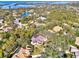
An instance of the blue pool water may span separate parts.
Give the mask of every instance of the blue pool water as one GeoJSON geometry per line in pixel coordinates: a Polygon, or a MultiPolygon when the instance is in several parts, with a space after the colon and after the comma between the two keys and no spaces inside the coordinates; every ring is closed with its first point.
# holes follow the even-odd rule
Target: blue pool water
{"type": "Polygon", "coordinates": [[[27,16],[31,13],[27,12],[24,12],[22,15],[22,17],[27,16]]]}

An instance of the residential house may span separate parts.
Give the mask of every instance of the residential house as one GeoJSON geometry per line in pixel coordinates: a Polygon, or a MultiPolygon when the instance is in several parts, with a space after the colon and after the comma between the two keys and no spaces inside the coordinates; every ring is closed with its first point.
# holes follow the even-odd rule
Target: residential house
{"type": "Polygon", "coordinates": [[[30,50],[32,49],[28,48],[20,48],[19,52],[14,54],[12,58],[31,58],[32,57],[30,53],[30,50]]]}
{"type": "Polygon", "coordinates": [[[32,40],[31,43],[33,45],[39,45],[44,43],[47,39],[47,38],[41,35],[35,34],[37,35],[35,35],[30,39],[32,40]]]}
{"type": "Polygon", "coordinates": [[[70,52],[73,53],[76,58],[79,58],[79,49],[76,47],[71,45],[70,48],[70,52]]]}

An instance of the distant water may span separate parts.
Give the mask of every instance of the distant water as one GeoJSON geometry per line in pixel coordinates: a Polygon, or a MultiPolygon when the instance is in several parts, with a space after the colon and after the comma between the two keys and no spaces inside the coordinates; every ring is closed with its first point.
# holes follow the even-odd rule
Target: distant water
{"type": "Polygon", "coordinates": [[[11,8],[14,8],[12,9],[17,8],[28,8],[34,6],[32,5],[41,4],[45,4],[43,3],[52,4],[65,4],[69,2],[65,1],[55,1],[57,2],[53,1],[0,1],[0,8],[7,9],[11,6],[11,8]]]}
{"type": "Polygon", "coordinates": [[[0,7],[3,9],[10,9],[8,8],[12,9],[23,8],[29,8],[35,6],[33,5],[16,5],[18,6],[12,5],[7,5],[0,7]]]}
{"type": "Polygon", "coordinates": [[[34,4],[38,3],[42,3],[55,4],[64,4],[69,2],[67,1],[0,1],[0,4],[11,4],[15,3],[20,4],[24,4],[33,3],[34,4]]]}

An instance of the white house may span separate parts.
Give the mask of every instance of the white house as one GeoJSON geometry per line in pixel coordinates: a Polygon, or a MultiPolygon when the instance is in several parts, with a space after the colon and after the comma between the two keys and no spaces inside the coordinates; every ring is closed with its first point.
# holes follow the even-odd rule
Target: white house
{"type": "Polygon", "coordinates": [[[76,37],[76,39],[75,44],[78,45],[79,45],[79,37],[76,37]]]}
{"type": "Polygon", "coordinates": [[[40,17],[36,19],[39,19],[43,21],[46,20],[46,17],[40,16],[40,17]]]}

